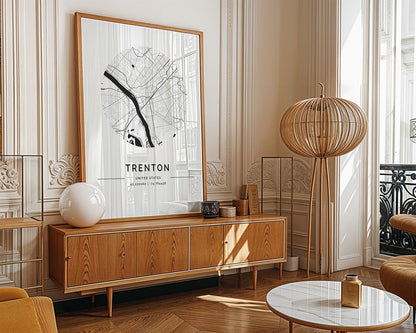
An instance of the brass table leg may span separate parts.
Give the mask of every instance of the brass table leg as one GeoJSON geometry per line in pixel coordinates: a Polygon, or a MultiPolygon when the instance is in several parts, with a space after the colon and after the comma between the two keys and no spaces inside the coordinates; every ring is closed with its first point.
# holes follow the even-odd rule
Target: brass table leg
{"type": "Polygon", "coordinates": [[[107,295],[108,317],[112,318],[112,314],[113,296],[113,287],[107,287],[106,289],[107,295]]]}

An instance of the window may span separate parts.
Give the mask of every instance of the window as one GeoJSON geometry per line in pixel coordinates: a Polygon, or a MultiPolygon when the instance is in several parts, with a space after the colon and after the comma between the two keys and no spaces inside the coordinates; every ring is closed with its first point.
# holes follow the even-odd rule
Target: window
{"type": "Polygon", "coordinates": [[[380,206],[380,253],[389,255],[406,254],[416,254],[416,237],[402,232],[391,227],[388,219],[395,214],[404,213],[416,214],[416,143],[410,140],[410,120],[416,117],[414,88],[415,38],[415,0],[381,0],[375,8],[379,24],[375,33],[378,50],[375,60],[378,71],[378,82],[376,82],[376,95],[378,99],[378,117],[379,135],[377,139],[379,143],[379,162],[380,170],[379,174],[380,186],[379,198],[380,206]]]}
{"type": "Polygon", "coordinates": [[[416,118],[414,95],[413,91],[415,54],[414,50],[415,40],[415,0],[384,0],[380,2],[379,15],[380,20],[379,43],[379,101],[380,139],[380,163],[389,164],[394,163],[399,164],[416,163],[416,144],[409,139],[410,133],[410,119],[416,118]]]}

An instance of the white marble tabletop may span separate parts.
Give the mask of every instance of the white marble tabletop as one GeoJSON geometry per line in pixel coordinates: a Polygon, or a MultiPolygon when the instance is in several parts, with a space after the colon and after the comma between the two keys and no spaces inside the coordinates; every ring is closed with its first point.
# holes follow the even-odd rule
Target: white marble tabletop
{"type": "Polygon", "coordinates": [[[362,293],[362,304],[359,309],[346,307],[341,306],[341,283],[336,281],[306,281],[286,284],[272,289],[267,295],[267,304],[272,311],[284,318],[290,321],[304,325],[326,329],[344,331],[365,331],[376,330],[394,326],[399,324],[406,320],[410,313],[410,307],[402,298],[385,291],[371,287],[363,286],[362,293]]]}

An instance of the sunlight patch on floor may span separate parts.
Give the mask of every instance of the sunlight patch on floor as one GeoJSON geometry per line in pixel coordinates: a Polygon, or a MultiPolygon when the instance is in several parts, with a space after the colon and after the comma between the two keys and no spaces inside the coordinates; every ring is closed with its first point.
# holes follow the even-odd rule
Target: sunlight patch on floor
{"type": "Polygon", "coordinates": [[[245,309],[247,310],[261,312],[269,312],[267,307],[266,302],[260,301],[249,300],[234,298],[220,296],[210,295],[204,295],[196,297],[201,300],[220,303],[228,307],[233,308],[245,309]]]}

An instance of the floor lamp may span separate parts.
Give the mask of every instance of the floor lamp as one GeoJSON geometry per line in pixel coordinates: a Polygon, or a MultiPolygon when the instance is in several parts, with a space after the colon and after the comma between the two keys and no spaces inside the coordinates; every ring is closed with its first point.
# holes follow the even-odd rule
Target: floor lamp
{"type": "Polygon", "coordinates": [[[332,226],[330,216],[330,183],[328,163],[328,158],[345,154],[353,150],[364,139],[367,129],[367,121],[364,113],[359,106],[352,102],[341,98],[324,97],[324,85],[320,82],[321,92],[320,97],[300,101],[289,107],[283,116],[280,127],[281,137],[289,149],[302,156],[315,158],[314,162],[309,205],[307,260],[307,274],[309,278],[312,214],[312,204],[318,160],[320,160],[320,174],[319,195],[320,199],[319,220],[319,257],[321,262],[322,254],[322,239],[323,183],[324,169],[326,174],[327,213],[328,243],[328,268],[327,273],[330,277],[332,257],[332,226]]]}

